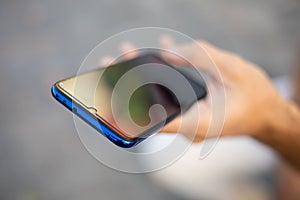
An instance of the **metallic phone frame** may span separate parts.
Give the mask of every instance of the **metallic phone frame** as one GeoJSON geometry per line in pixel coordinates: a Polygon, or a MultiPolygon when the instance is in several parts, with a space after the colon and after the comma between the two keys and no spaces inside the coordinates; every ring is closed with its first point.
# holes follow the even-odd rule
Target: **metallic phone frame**
{"type": "Polygon", "coordinates": [[[97,117],[92,114],[86,109],[84,108],[69,97],[63,92],[61,90],[58,85],[58,83],[57,83],[51,87],[51,92],[53,96],[53,97],[68,109],[86,122],[93,127],[99,132],[103,134],[105,136],[112,142],[117,145],[124,148],[129,148],[134,146],[143,140],[145,138],[137,138],[136,140],[132,141],[127,140],[119,136],[112,130],[102,122],[97,117]]]}
{"type": "Polygon", "coordinates": [[[136,145],[142,141],[147,138],[158,130],[164,125],[168,123],[178,116],[180,112],[175,113],[167,118],[166,121],[162,121],[162,122],[154,126],[150,129],[145,132],[147,133],[143,133],[142,136],[132,140],[128,140],[119,136],[118,134],[103,122],[101,120],[98,116],[96,116],[89,112],[89,110],[85,108],[79,103],[76,102],[76,100],[69,96],[63,89],[59,87],[59,83],[57,83],[52,86],[51,90],[52,96],[69,110],[94,128],[103,135],[105,136],[112,142],[118,146],[124,148],[130,148],[136,145]]]}

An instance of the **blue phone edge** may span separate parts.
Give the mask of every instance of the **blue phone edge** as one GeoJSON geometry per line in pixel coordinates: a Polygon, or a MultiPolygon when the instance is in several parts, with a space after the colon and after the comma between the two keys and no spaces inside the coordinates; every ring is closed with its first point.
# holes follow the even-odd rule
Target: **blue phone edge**
{"type": "Polygon", "coordinates": [[[124,148],[128,148],[132,147],[136,145],[145,139],[146,138],[137,138],[137,139],[133,141],[129,141],[124,139],[119,136],[112,130],[104,124],[98,119],[94,116],[88,112],[78,104],[64,94],[57,88],[56,84],[51,87],[51,93],[54,98],[63,105],[69,110],[96,129],[99,132],[103,135],[107,137],[110,141],[120,147],[124,148]]]}

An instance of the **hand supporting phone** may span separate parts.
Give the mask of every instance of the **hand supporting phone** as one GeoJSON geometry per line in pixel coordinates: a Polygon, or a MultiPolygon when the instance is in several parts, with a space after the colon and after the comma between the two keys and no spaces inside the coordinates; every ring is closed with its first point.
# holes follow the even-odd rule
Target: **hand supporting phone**
{"type": "Polygon", "coordinates": [[[182,113],[181,110],[187,110],[192,104],[206,96],[206,92],[205,85],[198,71],[188,67],[176,68],[169,64],[156,54],[149,53],[138,57],[112,65],[105,68],[101,68],[76,76],[60,81],[53,85],[51,90],[54,98],[82,119],[108,138],[112,142],[120,147],[127,148],[134,146],[157,131],[163,126],[182,113]],[[159,69],[162,65],[166,66],[180,74],[185,80],[185,82],[180,81],[174,74],[159,69]],[[174,92],[164,85],[158,84],[161,81],[167,81],[172,83],[172,87],[184,98],[178,99],[174,92]],[[181,85],[188,83],[196,98],[195,99],[189,98],[186,88],[181,85]],[[146,73],[138,72],[134,72],[138,67],[146,64],[149,69],[146,73]],[[140,85],[133,91],[128,91],[129,85],[140,85]],[[153,82],[146,84],[142,83],[146,80],[157,80],[158,83],[153,82]],[[126,82],[119,84],[120,79],[124,80],[125,76],[126,82]],[[114,89],[118,86],[118,90],[114,89]]]}

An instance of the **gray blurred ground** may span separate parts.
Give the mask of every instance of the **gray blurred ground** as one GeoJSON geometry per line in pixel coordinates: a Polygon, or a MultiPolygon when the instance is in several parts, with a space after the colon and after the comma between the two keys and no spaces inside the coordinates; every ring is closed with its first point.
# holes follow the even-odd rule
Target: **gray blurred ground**
{"type": "Polygon", "coordinates": [[[145,175],[131,175],[119,173],[105,167],[97,162],[87,153],[77,137],[71,115],[53,100],[49,92],[50,86],[56,81],[76,73],[78,67],[88,52],[98,43],[111,35],[130,28],[146,26],[158,26],[175,29],[196,38],[205,39],[219,46],[236,52],[265,68],[271,76],[288,74],[292,65],[294,54],[300,42],[300,1],[295,0],[227,1],[216,0],[204,1],[178,0],[158,1],[83,1],[79,2],[51,0],[42,1],[32,0],[17,1],[1,0],[0,5],[0,192],[0,199],[62,199],[66,200],[93,199],[152,199],[182,199],[162,190],[150,182],[145,175]]]}

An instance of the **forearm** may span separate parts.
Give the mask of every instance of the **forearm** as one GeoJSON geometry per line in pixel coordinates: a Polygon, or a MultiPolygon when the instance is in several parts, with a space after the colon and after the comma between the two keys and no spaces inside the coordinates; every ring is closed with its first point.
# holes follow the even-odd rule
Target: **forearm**
{"type": "Polygon", "coordinates": [[[274,113],[273,119],[271,119],[268,125],[265,130],[260,133],[256,134],[254,137],[258,140],[268,145],[274,149],[286,160],[295,167],[300,170],[300,112],[298,107],[292,102],[288,101],[284,101],[280,108],[274,108],[274,113]]]}

